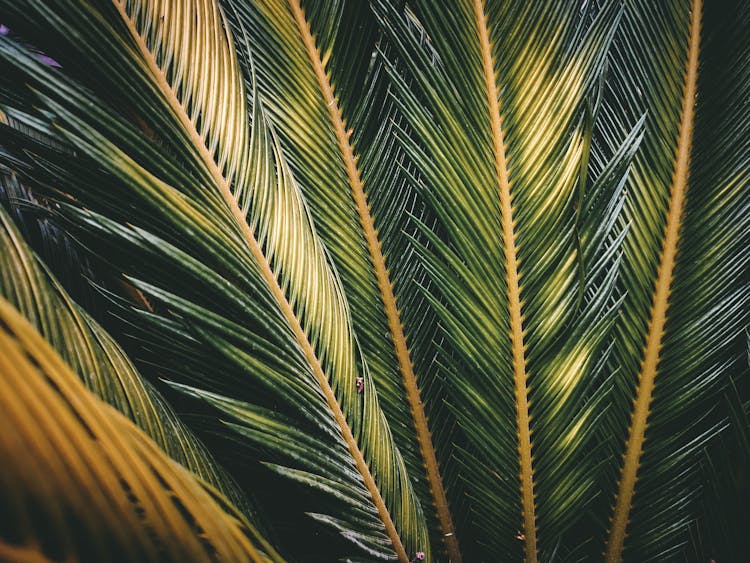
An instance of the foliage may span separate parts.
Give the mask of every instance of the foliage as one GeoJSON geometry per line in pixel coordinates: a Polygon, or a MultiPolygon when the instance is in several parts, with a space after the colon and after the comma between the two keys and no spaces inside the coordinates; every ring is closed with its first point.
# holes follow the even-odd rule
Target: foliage
{"type": "Polygon", "coordinates": [[[738,0],[613,1],[241,0],[0,0],[0,417],[4,468],[0,473],[0,558],[108,560],[281,560],[384,559],[444,561],[662,560],[736,558],[742,549],[740,494],[747,494],[750,189],[750,7],[738,0]],[[717,518],[725,502],[739,518],[717,518]]]}

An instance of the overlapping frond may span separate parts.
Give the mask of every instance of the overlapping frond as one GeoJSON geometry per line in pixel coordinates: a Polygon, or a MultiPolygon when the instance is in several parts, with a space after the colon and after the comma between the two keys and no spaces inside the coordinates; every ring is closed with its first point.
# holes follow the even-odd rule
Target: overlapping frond
{"type": "MultiPolygon", "coordinates": [[[[173,318],[144,314],[143,321],[162,333],[151,347],[160,350],[161,365],[194,387],[248,400],[282,402],[294,416],[301,432],[321,436],[330,455],[345,460],[338,474],[350,497],[362,499],[354,516],[340,524],[350,531],[365,521],[369,530],[358,541],[378,556],[408,559],[417,551],[429,552],[429,541],[400,456],[394,445],[364,361],[360,361],[341,290],[294,181],[265,124],[260,104],[255,105],[251,143],[247,115],[234,110],[239,98],[247,98],[238,68],[223,54],[231,43],[217,7],[207,4],[189,8],[202,11],[185,14],[155,7],[117,3],[100,11],[63,2],[50,7],[42,2],[15,16],[31,35],[46,19],[58,21],[62,42],[55,48],[65,69],[103,98],[39,64],[5,40],[1,54],[31,81],[42,104],[53,114],[64,137],[88,158],[70,164],[71,174],[57,174],[61,156],[36,145],[35,160],[45,163],[26,172],[37,186],[60,187],[86,206],[63,205],[61,213],[97,235],[91,245],[107,255],[140,289],[157,298],[173,318]],[[153,27],[207,25],[205,44],[180,48],[183,34],[153,27]],[[102,72],[80,77],[76,57],[95,63],[102,72]],[[216,357],[210,365],[196,353],[182,355],[183,348],[201,349],[212,348],[216,357]],[[196,62],[210,54],[221,60],[219,75],[196,62]],[[186,67],[204,70],[198,78],[179,78],[186,67]],[[243,391],[235,388],[231,374],[245,379],[243,391]],[[108,72],[123,66],[130,70],[127,78],[108,72]],[[69,41],[72,34],[87,36],[91,42],[69,41]],[[80,11],[100,25],[87,26],[80,11]],[[135,113],[136,130],[127,118],[135,113]],[[215,93],[201,95],[209,84],[215,93]],[[224,379],[215,375],[226,368],[224,379]]],[[[12,142],[29,150],[31,141],[18,134],[12,142]]],[[[316,478],[323,478],[312,460],[305,468],[316,478]]]]}
{"type": "Polygon", "coordinates": [[[0,206],[0,294],[24,315],[93,393],[128,417],[171,457],[216,488],[239,507],[243,507],[246,502],[236,486],[220,468],[205,448],[179,420],[174,412],[159,395],[140,375],[123,351],[101,327],[74,303],[26,245],[4,209],[0,206]]]}
{"type": "Polygon", "coordinates": [[[626,294],[618,327],[614,358],[618,372],[606,435],[615,465],[610,475],[616,489],[604,493],[614,500],[607,544],[607,560],[631,559],[648,560],[675,556],[687,540],[687,531],[693,517],[690,507],[698,487],[695,471],[703,444],[720,429],[718,413],[711,414],[722,386],[728,381],[741,336],[748,323],[748,284],[739,281],[748,274],[748,234],[747,91],[747,10],[720,3],[684,2],[656,6],[643,2],[628,2],[614,49],[606,119],[610,124],[647,111],[646,134],[629,179],[625,217],[630,229],[623,260],[622,294],[626,294]]]}
{"type": "Polygon", "coordinates": [[[93,396],[33,327],[6,300],[0,301],[0,421],[3,428],[0,449],[4,462],[0,479],[3,532],[0,551],[3,556],[90,561],[174,561],[201,560],[266,561],[271,559],[258,548],[260,539],[249,524],[223,508],[193,475],[169,459],[148,437],[121,414],[93,396]]]}
{"type": "MultiPolygon", "coordinates": [[[[259,2],[225,2],[229,19],[234,22],[236,38],[244,33],[252,50],[260,91],[281,138],[282,147],[308,200],[313,218],[338,270],[350,304],[353,327],[410,474],[423,476],[414,486],[430,519],[434,518],[453,560],[461,560],[439,462],[448,462],[450,424],[433,435],[422,393],[435,382],[433,325],[427,325],[419,269],[407,234],[417,234],[412,215],[425,214],[419,197],[402,172],[404,161],[393,135],[398,128],[392,102],[386,96],[388,81],[374,47],[380,35],[367,2],[309,2],[271,0],[259,2]]],[[[439,411],[440,393],[434,384],[430,390],[439,411]]]]}
{"type": "Polygon", "coordinates": [[[435,51],[420,47],[407,31],[408,17],[382,1],[376,9],[408,72],[393,74],[397,100],[417,139],[405,138],[405,147],[426,182],[423,192],[448,235],[448,244],[433,238],[434,250],[422,252],[434,282],[446,303],[434,302],[455,356],[444,361],[455,394],[452,401],[472,449],[460,455],[464,478],[472,496],[475,525],[487,546],[484,556],[516,558],[523,546],[529,561],[551,551],[560,535],[574,523],[577,512],[594,494],[586,463],[587,431],[602,411],[601,394],[594,394],[601,371],[607,330],[613,319],[611,299],[617,241],[615,220],[622,199],[617,187],[637,134],[598,188],[598,198],[584,199],[587,139],[591,132],[584,119],[586,104],[593,105],[607,47],[619,15],[610,5],[588,29],[580,24],[582,14],[566,3],[452,4],[413,3],[415,11],[435,51]],[[579,283],[591,289],[584,309],[578,312],[579,283]],[[592,284],[580,278],[579,259],[589,263],[592,284]],[[577,251],[581,238],[587,239],[585,256],[577,251]],[[575,223],[585,216],[586,226],[579,230],[575,223]],[[538,526],[547,534],[537,538],[538,526]]]}

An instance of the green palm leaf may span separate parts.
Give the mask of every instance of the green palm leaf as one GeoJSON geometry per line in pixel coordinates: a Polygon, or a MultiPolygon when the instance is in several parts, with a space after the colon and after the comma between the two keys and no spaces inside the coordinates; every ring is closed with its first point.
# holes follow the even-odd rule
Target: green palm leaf
{"type": "Polygon", "coordinates": [[[625,212],[630,231],[624,250],[622,289],[625,296],[613,361],[619,369],[606,437],[617,463],[623,462],[617,482],[612,520],[608,533],[607,558],[612,562],[623,557],[641,560],[662,559],[685,543],[692,513],[681,506],[689,504],[698,489],[694,471],[700,459],[700,446],[716,432],[715,417],[708,416],[723,385],[748,321],[748,286],[736,282],[748,266],[748,217],[739,209],[747,208],[748,163],[741,155],[746,149],[747,113],[742,106],[747,96],[748,55],[728,50],[727,37],[747,46],[747,33],[740,24],[749,13],[744,9],[730,22],[724,17],[728,6],[708,5],[695,1],[656,7],[638,2],[628,3],[615,46],[612,65],[611,114],[618,116],[647,112],[646,133],[628,182],[629,197],[625,212]],[[718,63],[731,52],[732,62],[718,63]],[[674,517],[678,505],[681,517],[674,517]]]}
{"type": "Polygon", "coordinates": [[[437,414],[441,397],[436,382],[431,328],[425,326],[426,302],[414,279],[419,277],[407,233],[417,233],[410,214],[422,215],[421,202],[413,188],[400,173],[401,160],[391,132],[396,131],[394,106],[386,97],[387,84],[380,59],[374,55],[376,39],[383,50],[374,16],[365,2],[287,2],[271,0],[260,2],[227,2],[227,11],[238,35],[248,34],[261,93],[282,141],[282,147],[308,200],[311,212],[340,275],[350,306],[353,327],[393,432],[410,474],[419,477],[415,489],[429,518],[435,519],[452,560],[460,561],[457,537],[439,464],[448,464],[451,428],[430,427],[423,396],[434,395],[433,413],[437,414]]]}
{"type": "Polygon", "coordinates": [[[490,7],[477,2],[472,5],[438,6],[415,3],[415,10],[440,59],[409,38],[407,17],[381,2],[378,8],[390,39],[399,49],[416,89],[397,74],[394,78],[399,103],[418,140],[405,139],[405,147],[429,186],[423,190],[448,235],[449,244],[434,240],[434,250],[423,252],[431,274],[446,303],[436,303],[446,335],[456,354],[445,362],[457,396],[451,401],[473,448],[459,455],[473,507],[477,532],[489,545],[482,557],[501,556],[515,559],[522,545],[529,561],[550,552],[583,504],[594,495],[585,458],[586,432],[601,413],[601,394],[595,393],[597,372],[601,372],[605,335],[615,312],[608,303],[613,281],[611,273],[594,283],[603,268],[610,268],[618,244],[614,224],[620,195],[616,187],[634,142],[633,138],[587,201],[577,201],[579,182],[584,188],[588,131],[582,118],[588,100],[593,100],[617,14],[610,6],[587,30],[580,27],[577,13],[562,5],[490,7]],[[577,259],[589,265],[591,281],[580,280],[577,259]],[[591,293],[583,310],[577,314],[578,296],[588,287],[591,293]],[[578,256],[578,238],[585,240],[586,253],[578,256]],[[537,540],[537,527],[547,532],[537,540]]]}

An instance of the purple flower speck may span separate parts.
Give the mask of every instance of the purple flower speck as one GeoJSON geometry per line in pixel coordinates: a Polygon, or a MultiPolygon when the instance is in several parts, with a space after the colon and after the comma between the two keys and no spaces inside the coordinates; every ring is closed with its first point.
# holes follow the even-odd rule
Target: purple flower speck
{"type": "MultiPolygon", "coordinates": [[[[46,55],[38,52],[35,56],[42,63],[55,68],[60,68],[61,66],[57,61],[46,55]]],[[[10,30],[5,24],[0,24],[0,36],[6,36],[10,34],[10,30]]]]}
{"type": "Polygon", "coordinates": [[[49,66],[57,68],[60,68],[61,66],[59,63],[50,57],[46,55],[42,54],[37,54],[36,57],[39,61],[49,66]]]}

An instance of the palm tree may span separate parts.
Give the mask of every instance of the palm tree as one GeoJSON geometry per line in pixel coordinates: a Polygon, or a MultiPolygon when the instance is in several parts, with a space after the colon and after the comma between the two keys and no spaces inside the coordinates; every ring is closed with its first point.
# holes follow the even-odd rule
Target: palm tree
{"type": "Polygon", "coordinates": [[[741,495],[747,495],[750,184],[750,7],[741,1],[568,1],[0,0],[0,200],[0,453],[0,560],[311,560],[490,561],[737,559],[743,551],[741,495]],[[727,502],[740,518],[715,517],[727,502]]]}

